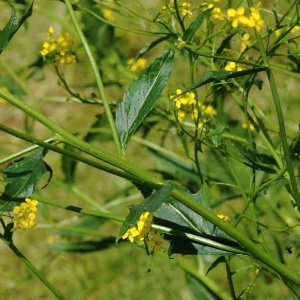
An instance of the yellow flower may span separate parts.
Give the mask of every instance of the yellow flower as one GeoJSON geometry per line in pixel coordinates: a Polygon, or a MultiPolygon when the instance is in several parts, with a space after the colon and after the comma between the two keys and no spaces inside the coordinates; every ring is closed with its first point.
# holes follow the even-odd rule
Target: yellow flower
{"type": "Polygon", "coordinates": [[[232,61],[228,61],[225,67],[226,72],[227,71],[241,71],[247,69],[242,65],[232,61]]]}
{"type": "Polygon", "coordinates": [[[24,203],[23,201],[19,206],[15,206],[13,210],[13,211],[15,215],[13,219],[14,223],[14,228],[11,229],[11,232],[13,232],[17,230],[17,229],[21,229],[25,230],[32,227],[36,226],[35,218],[36,216],[35,214],[37,210],[37,206],[38,202],[37,200],[31,200],[30,198],[26,198],[24,203]]]}
{"type": "Polygon", "coordinates": [[[182,8],[181,12],[183,16],[193,17],[192,16],[192,11],[190,9],[191,4],[188,2],[183,2],[182,7],[182,8]]]}
{"type": "Polygon", "coordinates": [[[252,42],[251,39],[251,37],[249,33],[244,33],[242,37],[241,38],[241,43],[240,52],[242,52],[248,47],[246,46],[250,46],[252,42]]]}
{"type": "Polygon", "coordinates": [[[113,11],[111,9],[107,8],[102,8],[102,12],[105,19],[108,19],[106,20],[113,22],[111,21],[115,21],[115,16],[114,18],[113,11]]]}
{"type": "Polygon", "coordinates": [[[207,8],[209,9],[213,7],[215,8],[212,11],[212,17],[216,20],[220,20],[220,21],[224,20],[223,14],[221,10],[221,8],[217,7],[212,4],[208,4],[207,8]]]}
{"type": "MultiPolygon", "coordinates": [[[[255,128],[250,122],[249,124],[248,122],[250,131],[254,131],[255,129],[255,128]]],[[[245,122],[244,120],[241,125],[243,126],[241,127],[247,129],[248,127],[247,123],[245,122]]]]}
{"type": "Polygon", "coordinates": [[[68,65],[69,64],[76,62],[76,58],[74,54],[75,46],[75,38],[71,36],[63,30],[56,40],[53,37],[54,31],[54,27],[50,26],[47,33],[47,41],[43,43],[40,53],[44,58],[44,59],[48,59],[52,61],[55,65],[64,64],[68,65]]]}
{"type": "Polygon", "coordinates": [[[231,8],[227,10],[227,17],[230,22],[231,20],[231,24],[233,28],[236,28],[241,25],[243,26],[247,26],[249,22],[249,19],[243,14],[245,14],[245,10],[244,7],[240,7],[236,9],[233,9],[231,8]]]}
{"type": "Polygon", "coordinates": [[[260,14],[261,2],[258,2],[257,6],[255,7],[250,7],[250,14],[248,26],[256,29],[258,33],[259,32],[260,32],[265,23],[263,19],[261,18],[260,14]]]}
{"type": "Polygon", "coordinates": [[[151,252],[155,252],[155,253],[159,251],[163,242],[162,235],[156,231],[152,231],[148,236],[146,240],[146,243],[148,247],[151,252]]]}
{"type": "Polygon", "coordinates": [[[129,229],[126,232],[122,237],[124,239],[129,239],[129,241],[133,243],[136,239],[142,241],[144,240],[151,230],[151,226],[153,221],[153,217],[152,213],[148,212],[143,212],[145,213],[142,213],[136,225],[133,226],[129,229]]]}
{"type": "Polygon", "coordinates": [[[186,114],[185,113],[183,110],[178,110],[177,113],[177,118],[180,123],[182,122],[185,117],[186,114]]]}
{"type": "MultiPolygon", "coordinates": [[[[181,95],[179,94],[182,94],[182,90],[180,89],[176,89],[176,95],[180,95],[180,96],[174,99],[176,108],[180,109],[182,105],[192,105],[196,104],[195,94],[192,92],[188,92],[184,95],[181,95]]],[[[172,95],[171,98],[175,97],[175,95],[172,95]]]]}
{"type": "MultiPolygon", "coordinates": [[[[147,67],[147,60],[144,58],[139,58],[130,68],[131,71],[134,72],[139,72],[147,67]]],[[[127,61],[127,65],[129,65],[129,66],[133,63],[134,59],[132,58],[127,61]]]]}
{"type": "Polygon", "coordinates": [[[219,218],[225,221],[227,221],[231,220],[228,216],[221,214],[217,215],[219,218]]]}

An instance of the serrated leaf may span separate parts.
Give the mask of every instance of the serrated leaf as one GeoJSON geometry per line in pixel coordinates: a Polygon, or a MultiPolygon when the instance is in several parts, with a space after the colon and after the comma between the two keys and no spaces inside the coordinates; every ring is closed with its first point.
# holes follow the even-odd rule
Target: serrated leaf
{"type": "Polygon", "coordinates": [[[130,212],[123,223],[119,234],[118,239],[130,228],[136,224],[140,217],[143,212],[148,211],[153,213],[154,212],[163,204],[161,203],[167,202],[169,201],[171,197],[171,193],[174,187],[173,184],[170,183],[161,189],[155,192],[144,200],[141,204],[137,205],[134,205],[130,206],[130,212]]]}
{"type": "Polygon", "coordinates": [[[29,197],[35,192],[37,184],[43,175],[48,172],[50,167],[44,162],[43,157],[43,149],[40,149],[27,157],[11,163],[4,169],[0,171],[6,175],[5,182],[6,183],[4,191],[0,198],[0,214],[5,211],[10,211],[24,199],[24,198],[29,197]]]}
{"type": "Polygon", "coordinates": [[[11,9],[11,16],[8,22],[2,31],[0,31],[0,54],[6,48],[9,42],[21,26],[25,20],[31,16],[32,12],[33,2],[32,2],[28,10],[21,18],[17,18],[16,11],[16,9],[10,3],[11,9]]]}
{"type": "Polygon", "coordinates": [[[163,90],[169,78],[171,72],[174,56],[174,51],[170,50],[166,50],[148,67],[144,70],[143,70],[138,79],[133,81],[130,87],[126,92],[122,101],[119,101],[116,113],[116,126],[118,135],[124,152],[131,137],[135,132],[146,116],[151,110],[156,100],[160,98],[163,90]]]}
{"type": "Polygon", "coordinates": [[[193,37],[200,26],[201,26],[205,19],[207,19],[210,15],[213,8],[205,10],[203,12],[198,15],[196,19],[192,22],[188,29],[184,32],[183,39],[186,43],[190,43],[193,37]]]}

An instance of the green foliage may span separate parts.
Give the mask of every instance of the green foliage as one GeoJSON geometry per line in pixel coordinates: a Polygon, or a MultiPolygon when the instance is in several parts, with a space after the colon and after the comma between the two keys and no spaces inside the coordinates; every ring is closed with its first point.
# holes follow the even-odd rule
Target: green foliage
{"type": "MultiPolygon", "coordinates": [[[[0,130],[4,132],[0,149],[1,177],[2,186],[0,201],[1,240],[58,299],[65,299],[60,290],[70,299],[75,293],[80,298],[140,298],[151,276],[156,279],[155,287],[164,282],[159,291],[147,294],[148,298],[177,299],[179,294],[187,291],[196,299],[239,299],[298,298],[300,282],[297,266],[299,255],[299,218],[300,214],[298,101],[299,59],[299,1],[260,3],[234,1],[217,3],[169,1],[163,3],[130,1],[62,1],[58,3],[41,0],[41,4],[36,2],[35,18],[31,18],[33,6],[25,1],[15,1],[16,5],[0,4],[12,11],[1,10],[8,21],[0,33],[1,70],[0,99],[1,111],[0,130]],[[142,238],[144,247],[136,249],[141,243],[114,243],[132,228],[130,242],[136,241],[136,225],[146,221],[139,218],[146,212],[152,212],[155,218],[142,238]],[[39,183],[48,172],[52,178],[52,170],[44,160],[45,153],[54,172],[53,179],[46,189],[39,183]],[[39,270],[22,254],[25,243],[29,254],[33,248],[39,270]],[[103,276],[110,273],[114,280],[108,284],[113,291],[103,288],[103,276]],[[69,291],[66,284],[75,273],[77,281],[69,291]],[[28,29],[25,35],[15,34],[25,22],[28,29]],[[32,28],[43,28],[44,41],[32,28]],[[44,247],[38,247],[49,233],[48,244],[44,247]],[[27,204],[22,203],[27,196],[37,199],[27,204]],[[105,291],[103,295],[94,292],[100,285],[105,291]],[[56,287],[49,282],[44,274],[54,279],[56,287]],[[14,36],[16,43],[6,48],[14,36]],[[126,206],[130,211],[125,220],[126,206]],[[16,240],[22,252],[15,245],[16,240]]],[[[20,268],[9,280],[16,284],[24,279],[20,268]]],[[[39,290],[33,298],[45,298],[45,291],[39,290]]],[[[9,291],[3,286],[0,294],[4,299],[9,291]]],[[[23,283],[21,297],[13,290],[14,298],[23,297],[23,283]]]]}
{"type": "Polygon", "coordinates": [[[0,211],[1,215],[4,211],[10,211],[17,205],[27,197],[31,197],[35,191],[38,183],[43,175],[48,172],[52,172],[50,167],[47,165],[43,159],[44,154],[44,150],[40,149],[25,158],[19,159],[18,161],[14,161],[1,171],[3,173],[6,175],[5,180],[5,189],[3,193],[0,198],[0,211]]]}
{"type": "Polygon", "coordinates": [[[118,135],[124,152],[130,139],[144,119],[151,110],[154,104],[161,96],[161,94],[169,78],[172,68],[174,53],[172,50],[166,50],[151,64],[142,72],[138,80],[134,80],[121,101],[119,101],[116,113],[116,126],[118,135]]]}
{"type": "Polygon", "coordinates": [[[6,48],[9,42],[13,37],[14,35],[22,25],[26,19],[30,17],[32,13],[33,3],[35,2],[32,2],[29,8],[25,14],[20,18],[17,17],[15,6],[11,5],[11,14],[10,18],[8,22],[5,26],[0,32],[0,53],[6,48]]]}

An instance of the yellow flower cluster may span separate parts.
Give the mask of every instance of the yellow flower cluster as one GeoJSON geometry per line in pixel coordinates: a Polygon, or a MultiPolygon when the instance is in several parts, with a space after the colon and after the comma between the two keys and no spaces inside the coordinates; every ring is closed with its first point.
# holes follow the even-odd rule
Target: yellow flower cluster
{"type": "Polygon", "coordinates": [[[196,104],[195,94],[192,92],[188,92],[183,95],[180,94],[182,94],[182,90],[180,89],[176,89],[176,95],[171,95],[171,98],[173,98],[177,95],[179,95],[174,100],[177,111],[176,111],[179,122],[182,122],[186,115],[185,111],[188,107],[196,104]]]}
{"type": "Polygon", "coordinates": [[[28,198],[26,198],[24,203],[23,201],[19,206],[15,206],[13,210],[13,211],[15,215],[13,219],[14,223],[14,228],[11,229],[11,233],[19,229],[21,229],[25,230],[33,227],[36,226],[35,218],[36,216],[37,207],[38,201],[36,200],[32,200],[28,198]]]}
{"type": "Polygon", "coordinates": [[[240,26],[254,28],[259,32],[261,31],[265,23],[260,14],[261,2],[259,2],[256,7],[250,7],[250,15],[248,16],[245,15],[245,8],[243,7],[238,7],[237,9],[229,8],[227,11],[227,18],[231,23],[231,27],[236,28],[240,26]]]}
{"type": "Polygon", "coordinates": [[[191,4],[188,2],[183,2],[181,12],[184,17],[186,16],[191,17],[192,17],[192,11],[190,9],[191,4]]]}
{"type": "Polygon", "coordinates": [[[128,66],[131,66],[130,69],[131,71],[137,73],[135,72],[139,72],[147,67],[147,60],[144,58],[139,58],[131,67],[132,62],[133,64],[134,59],[132,58],[128,60],[127,63],[128,66]]]}
{"type": "Polygon", "coordinates": [[[47,41],[43,43],[42,49],[40,53],[45,59],[49,59],[54,62],[55,65],[63,64],[68,65],[76,62],[76,58],[74,54],[75,46],[75,38],[70,36],[69,34],[64,31],[59,35],[57,39],[53,39],[54,30],[52,26],[50,26],[47,35],[47,41]]]}
{"type": "Polygon", "coordinates": [[[225,70],[228,71],[241,71],[246,69],[245,65],[231,61],[228,61],[225,67],[225,70]]]}
{"type": "MultiPolygon", "coordinates": [[[[192,17],[192,11],[190,10],[191,4],[188,2],[183,2],[181,6],[180,8],[179,6],[179,11],[182,13],[183,17],[192,17]]],[[[165,11],[167,10],[173,13],[175,12],[174,5],[174,0],[169,0],[166,5],[163,6],[162,10],[165,11]]]]}
{"type": "Polygon", "coordinates": [[[153,230],[151,226],[153,222],[153,215],[151,212],[145,211],[147,212],[142,213],[136,225],[133,226],[129,229],[126,232],[122,237],[124,239],[128,239],[132,243],[136,241],[144,241],[151,252],[155,252],[159,251],[161,246],[163,242],[162,237],[162,235],[156,231],[153,230]]]}

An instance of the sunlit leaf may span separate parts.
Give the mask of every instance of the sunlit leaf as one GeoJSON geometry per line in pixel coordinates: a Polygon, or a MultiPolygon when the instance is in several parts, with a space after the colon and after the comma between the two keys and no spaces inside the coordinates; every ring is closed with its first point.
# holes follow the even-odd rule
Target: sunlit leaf
{"type": "Polygon", "coordinates": [[[5,180],[5,189],[3,193],[0,198],[0,213],[6,211],[10,211],[23,200],[27,197],[31,197],[31,196],[35,191],[38,183],[41,178],[45,173],[50,172],[51,176],[51,170],[49,166],[44,162],[43,157],[43,148],[26,157],[11,163],[4,169],[0,171],[6,175],[5,180]]]}
{"type": "Polygon", "coordinates": [[[123,100],[118,103],[116,114],[116,126],[118,134],[123,150],[126,148],[131,137],[135,132],[146,116],[151,110],[156,100],[160,98],[163,90],[169,78],[172,67],[174,55],[174,51],[170,50],[166,50],[148,67],[144,70],[143,70],[138,79],[133,81],[130,87],[126,92],[123,98],[123,100]]]}
{"type": "Polygon", "coordinates": [[[171,193],[174,187],[171,183],[161,189],[155,192],[144,200],[142,203],[138,205],[134,205],[130,206],[130,212],[123,223],[121,229],[120,228],[119,238],[130,228],[136,224],[140,217],[143,212],[148,211],[153,213],[154,212],[163,204],[161,203],[167,202],[169,201],[171,197],[171,193]]]}
{"type": "Polygon", "coordinates": [[[33,2],[32,2],[27,12],[20,18],[17,17],[16,13],[16,9],[11,4],[11,16],[8,22],[0,33],[0,53],[6,48],[9,42],[21,26],[25,20],[31,16],[32,12],[33,2]]]}

